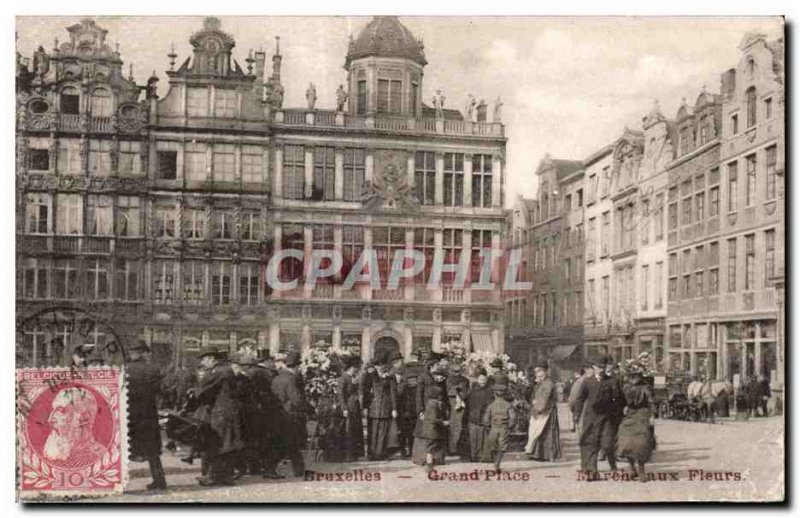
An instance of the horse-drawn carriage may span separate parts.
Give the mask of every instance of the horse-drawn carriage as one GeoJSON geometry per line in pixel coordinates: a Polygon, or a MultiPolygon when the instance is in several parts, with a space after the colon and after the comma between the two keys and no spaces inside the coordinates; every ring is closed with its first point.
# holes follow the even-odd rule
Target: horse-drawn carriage
{"type": "Polygon", "coordinates": [[[654,377],[654,391],[657,417],[661,418],[691,421],[702,421],[707,419],[710,411],[715,411],[717,415],[727,417],[728,413],[728,395],[733,392],[729,383],[724,381],[715,381],[711,383],[711,394],[715,397],[710,407],[703,399],[700,393],[702,382],[698,381],[687,375],[675,375],[669,376],[659,375],[654,377]]]}

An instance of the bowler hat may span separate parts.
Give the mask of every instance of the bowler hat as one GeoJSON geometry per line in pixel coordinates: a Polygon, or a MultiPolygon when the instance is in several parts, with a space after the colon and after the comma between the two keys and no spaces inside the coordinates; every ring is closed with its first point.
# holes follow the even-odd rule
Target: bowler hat
{"type": "Polygon", "coordinates": [[[393,362],[400,359],[404,359],[403,358],[399,351],[395,351],[391,350],[393,351],[388,351],[385,355],[384,363],[388,363],[393,362]]]}
{"type": "Polygon", "coordinates": [[[222,358],[227,356],[227,351],[220,349],[216,347],[213,347],[202,350],[198,356],[200,358],[207,356],[213,356],[217,358],[222,358]]]}
{"type": "Polygon", "coordinates": [[[592,362],[592,366],[596,366],[605,368],[609,363],[609,358],[606,356],[601,356],[603,355],[596,357],[592,362]]]}
{"type": "Polygon", "coordinates": [[[270,359],[271,357],[269,349],[261,349],[257,350],[257,360],[262,361],[270,359]]]}
{"type": "Polygon", "coordinates": [[[549,369],[549,364],[548,366],[547,362],[539,362],[534,365],[534,369],[541,369],[545,370],[545,371],[549,369]]]}

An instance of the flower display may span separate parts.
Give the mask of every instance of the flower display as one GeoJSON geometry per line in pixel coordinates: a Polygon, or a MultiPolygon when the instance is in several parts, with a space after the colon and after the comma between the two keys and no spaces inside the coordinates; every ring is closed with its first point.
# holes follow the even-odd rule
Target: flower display
{"type": "Polygon", "coordinates": [[[327,344],[318,344],[301,360],[298,370],[304,382],[305,397],[315,408],[319,406],[320,402],[330,402],[334,400],[337,393],[337,387],[338,381],[344,371],[344,365],[343,358],[357,355],[349,351],[335,351],[327,344]]]}
{"type": "Polygon", "coordinates": [[[508,386],[510,395],[516,400],[526,400],[527,392],[531,384],[525,372],[518,367],[507,354],[500,354],[490,351],[478,351],[468,352],[461,342],[457,340],[452,340],[441,344],[440,351],[444,357],[441,361],[446,367],[455,364],[461,365],[466,376],[471,377],[478,369],[483,368],[489,377],[496,379],[502,377],[508,386]]]}

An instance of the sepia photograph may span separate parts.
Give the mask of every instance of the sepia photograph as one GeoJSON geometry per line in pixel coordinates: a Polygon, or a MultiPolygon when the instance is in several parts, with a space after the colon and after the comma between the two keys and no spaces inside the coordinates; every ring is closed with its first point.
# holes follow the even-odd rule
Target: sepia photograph
{"type": "Polygon", "coordinates": [[[15,219],[15,490],[17,502],[102,504],[243,503],[781,503],[786,501],[786,82],[785,18],[779,16],[635,17],[427,16],[209,16],[16,16],[14,183],[15,219]]]}

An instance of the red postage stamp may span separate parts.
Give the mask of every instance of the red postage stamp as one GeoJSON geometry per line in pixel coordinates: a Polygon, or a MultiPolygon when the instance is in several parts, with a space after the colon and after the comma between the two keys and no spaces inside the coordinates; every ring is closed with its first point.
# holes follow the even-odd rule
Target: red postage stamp
{"type": "Polygon", "coordinates": [[[126,479],[127,421],[126,402],[121,372],[118,368],[101,367],[88,369],[48,368],[21,369],[16,372],[18,432],[17,455],[19,497],[25,499],[36,497],[79,495],[83,496],[121,493],[126,479]]]}

